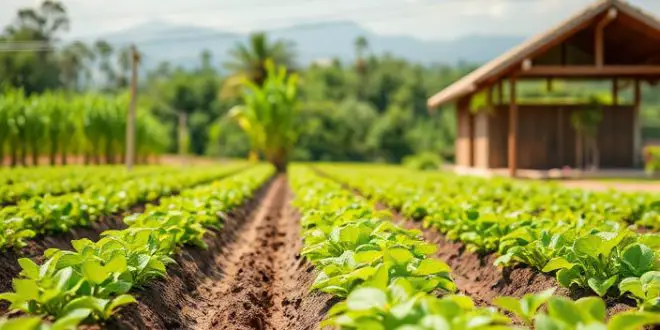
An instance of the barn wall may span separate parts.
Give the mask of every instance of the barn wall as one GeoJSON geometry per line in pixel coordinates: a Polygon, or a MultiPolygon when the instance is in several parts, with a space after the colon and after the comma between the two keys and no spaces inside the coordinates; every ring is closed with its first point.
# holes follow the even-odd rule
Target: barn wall
{"type": "MultiPolygon", "coordinates": [[[[518,155],[517,159],[518,167],[522,169],[543,169],[560,168],[564,166],[576,167],[576,135],[571,123],[571,114],[581,107],[577,105],[565,106],[539,105],[520,105],[518,112],[518,155]]],[[[603,120],[599,129],[598,141],[600,153],[600,168],[628,168],[633,166],[633,122],[634,114],[632,106],[604,106],[603,111],[603,120]]],[[[494,168],[502,168],[507,167],[507,151],[508,117],[509,109],[506,105],[497,107],[489,119],[489,167],[494,168]]]]}
{"type": "Polygon", "coordinates": [[[508,119],[508,106],[496,106],[492,112],[488,115],[489,127],[488,135],[489,137],[489,168],[506,168],[508,165],[508,128],[509,124],[508,119]]]}
{"type": "Polygon", "coordinates": [[[456,164],[460,166],[472,166],[473,162],[473,122],[472,117],[465,103],[459,102],[456,109],[457,113],[457,135],[455,151],[456,164]]]}
{"type": "Polygon", "coordinates": [[[488,114],[484,112],[480,112],[474,116],[474,166],[478,168],[489,168],[489,118],[488,114]]]}

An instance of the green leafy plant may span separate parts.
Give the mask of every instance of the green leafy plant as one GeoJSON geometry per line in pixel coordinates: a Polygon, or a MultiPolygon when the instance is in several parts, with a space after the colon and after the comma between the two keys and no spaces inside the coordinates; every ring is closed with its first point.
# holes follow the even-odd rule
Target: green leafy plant
{"type": "Polygon", "coordinates": [[[268,161],[272,163],[279,172],[285,172],[290,153],[298,137],[294,122],[297,112],[296,104],[298,93],[298,76],[294,74],[288,74],[285,67],[276,67],[272,61],[267,61],[265,66],[267,76],[262,85],[249,80],[244,80],[245,90],[243,94],[243,104],[232,108],[229,113],[229,117],[237,121],[240,126],[248,136],[253,152],[262,152],[268,161]]]}

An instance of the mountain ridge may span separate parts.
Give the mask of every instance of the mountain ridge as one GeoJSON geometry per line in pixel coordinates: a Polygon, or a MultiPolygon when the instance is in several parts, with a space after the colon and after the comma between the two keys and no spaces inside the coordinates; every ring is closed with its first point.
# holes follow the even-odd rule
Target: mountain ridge
{"type": "MultiPolygon", "coordinates": [[[[295,44],[298,63],[304,65],[320,59],[338,58],[344,61],[354,59],[354,40],[359,36],[365,36],[369,43],[369,54],[389,54],[423,64],[454,64],[459,62],[484,63],[523,41],[524,37],[501,35],[468,35],[451,40],[428,40],[406,35],[385,35],[379,34],[351,21],[333,21],[330,22],[307,23],[268,30],[268,34],[271,39],[278,38],[289,40],[295,44]]],[[[216,62],[222,59],[237,42],[243,42],[248,38],[246,34],[205,27],[172,23],[163,20],[147,21],[122,30],[96,36],[92,40],[103,39],[118,47],[134,42],[145,56],[145,65],[152,68],[162,61],[168,61],[175,65],[190,67],[199,63],[199,53],[206,48],[214,54],[216,62]]]]}

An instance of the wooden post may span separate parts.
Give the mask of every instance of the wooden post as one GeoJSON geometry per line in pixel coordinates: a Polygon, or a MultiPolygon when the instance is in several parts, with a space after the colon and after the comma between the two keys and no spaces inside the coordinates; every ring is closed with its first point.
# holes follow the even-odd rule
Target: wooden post
{"type": "Polygon", "coordinates": [[[131,71],[130,94],[130,104],[128,112],[126,130],[126,158],[125,156],[127,170],[132,170],[135,162],[135,125],[137,93],[138,69],[139,55],[135,45],[131,45],[131,71]]]}
{"type": "Polygon", "coordinates": [[[634,103],[633,112],[634,110],[633,119],[633,166],[639,167],[642,159],[642,146],[641,127],[640,118],[641,96],[641,83],[639,79],[635,79],[634,84],[634,103]]]}
{"type": "Polygon", "coordinates": [[[510,80],[510,93],[509,116],[508,143],[508,161],[509,177],[516,177],[517,167],[517,144],[518,122],[518,109],[516,93],[516,77],[512,76],[510,80]]]}

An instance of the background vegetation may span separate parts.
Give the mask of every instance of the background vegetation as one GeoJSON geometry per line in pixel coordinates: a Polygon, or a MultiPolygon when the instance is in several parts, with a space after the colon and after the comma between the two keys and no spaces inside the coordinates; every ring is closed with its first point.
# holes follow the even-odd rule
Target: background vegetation
{"type": "MultiPolygon", "coordinates": [[[[186,142],[192,154],[231,157],[246,157],[250,151],[249,139],[235,121],[225,119],[229,109],[240,103],[240,80],[247,78],[260,85],[265,78],[264,61],[269,58],[300,75],[300,84],[297,121],[301,128],[298,142],[291,156],[294,160],[400,162],[406,155],[433,153],[452,161],[455,132],[454,111],[427,112],[426,101],[428,97],[470,71],[477,66],[462,63],[454,65],[444,64],[425,66],[385,54],[372,54],[369,50],[369,41],[364,38],[355,39],[355,57],[354,61],[324,60],[309,64],[296,62],[296,47],[285,40],[270,40],[267,35],[257,33],[227,54],[201,53],[196,68],[186,69],[163,62],[154,69],[140,72],[139,103],[146,113],[160,123],[166,132],[166,152],[178,151],[177,127],[181,113],[186,115],[189,138],[186,142]]],[[[0,89],[22,88],[27,96],[58,90],[62,94],[93,93],[109,97],[124,94],[129,82],[130,65],[127,45],[112,45],[102,40],[87,44],[77,41],[64,44],[60,42],[71,22],[62,3],[47,0],[39,7],[20,10],[15,19],[0,35],[0,41],[18,51],[0,51],[0,89]],[[28,40],[37,40],[52,47],[33,49],[20,47],[28,40]]],[[[551,96],[567,99],[586,99],[590,94],[610,91],[607,84],[588,84],[567,87],[557,82],[551,96]]],[[[647,91],[643,93],[645,122],[660,125],[660,108],[650,106],[660,104],[660,94],[647,91]]],[[[526,84],[521,98],[547,97],[544,82],[526,84]]],[[[647,136],[659,133],[651,129],[644,129],[647,136]]]]}

